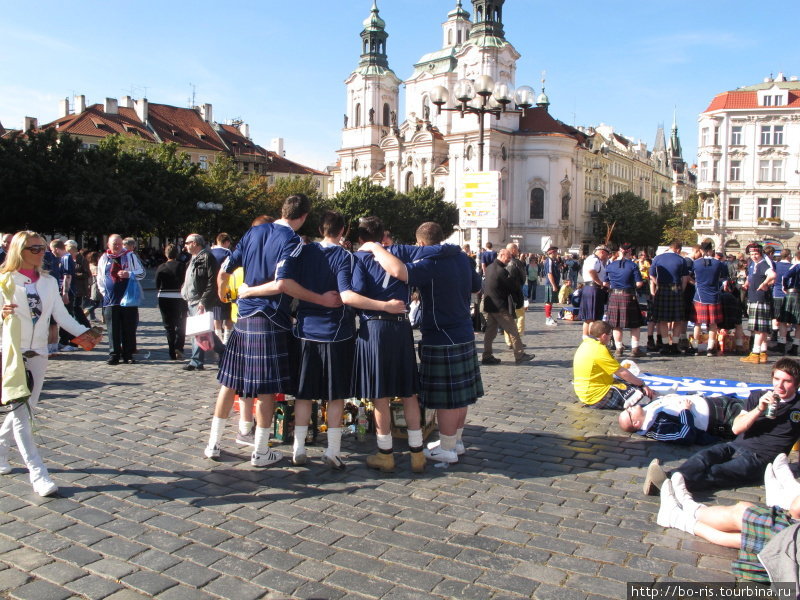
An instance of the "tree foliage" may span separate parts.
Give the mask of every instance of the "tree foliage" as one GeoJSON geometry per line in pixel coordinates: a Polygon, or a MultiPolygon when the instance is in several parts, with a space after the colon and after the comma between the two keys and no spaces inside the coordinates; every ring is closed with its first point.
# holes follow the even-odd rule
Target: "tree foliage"
{"type": "Polygon", "coordinates": [[[684,202],[677,204],[670,204],[663,207],[663,232],[661,238],[662,243],[668,243],[674,239],[680,240],[684,246],[693,245],[698,242],[698,234],[693,230],[694,220],[697,216],[700,201],[697,193],[693,193],[684,202]]]}
{"type": "Polygon", "coordinates": [[[662,227],[662,219],[659,214],[651,210],[647,201],[633,193],[628,191],[612,195],[601,208],[599,212],[599,220],[601,224],[600,239],[604,241],[607,230],[613,226],[610,241],[616,244],[628,242],[638,247],[651,247],[656,245],[661,237],[662,227]]]}

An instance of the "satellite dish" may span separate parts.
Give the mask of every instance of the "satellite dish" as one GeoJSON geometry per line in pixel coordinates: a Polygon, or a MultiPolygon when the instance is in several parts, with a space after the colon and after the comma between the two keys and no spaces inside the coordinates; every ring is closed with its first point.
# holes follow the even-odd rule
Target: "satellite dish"
{"type": "Polygon", "coordinates": [[[546,252],[549,247],[553,245],[553,241],[551,237],[549,236],[544,236],[541,241],[541,246],[542,252],[546,252]]]}

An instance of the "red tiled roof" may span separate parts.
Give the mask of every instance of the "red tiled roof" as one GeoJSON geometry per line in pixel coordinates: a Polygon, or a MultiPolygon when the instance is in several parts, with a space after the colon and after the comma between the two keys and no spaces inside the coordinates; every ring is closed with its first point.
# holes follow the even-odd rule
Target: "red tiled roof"
{"type": "Polygon", "coordinates": [[[226,152],[227,149],[215,132],[211,124],[203,120],[199,113],[195,109],[175,107],[161,104],[150,103],[148,107],[148,121],[150,125],[156,132],[163,142],[175,142],[180,146],[202,150],[220,152],[226,152]],[[197,132],[202,133],[205,137],[201,139],[197,132]]]}
{"type": "Polygon", "coordinates": [[[86,108],[82,113],[68,115],[42,126],[41,129],[55,127],[59,133],[65,132],[77,136],[105,137],[110,135],[132,133],[152,142],[156,141],[150,132],[144,127],[133,109],[122,107],[118,108],[118,114],[111,114],[105,113],[103,105],[95,104],[86,108]]]}
{"type": "Polygon", "coordinates": [[[268,162],[266,170],[272,173],[283,173],[301,175],[310,175],[327,176],[328,174],[289,160],[281,156],[274,152],[265,150],[259,146],[260,150],[266,153],[268,162]]]}
{"type": "Polygon", "coordinates": [[[266,155],[264,150],[255,144],[249,139],[242,134],[238,128],[232,125],[220,125],[221,131],[217,132],[228,145],[233,155],[238,156],[247,155],[264,158],[266,155]]]}
{"type": "Polygon", "coordinates": [[[520,117],[519,128],[514,135],[539,136],[560,136],[576,138],[581,141],[578,135],[583,135],[575,129],[565,124],[551,116],[545,107],[537,107],[526,109],[524,116],[520,117]]]}
{"type": "MultiPolygon", "coordinates": [[[[766,108],[758,105],[758,95],[756,91],[728,91],[717,95],[704,112],[710,112],[718,110],[733,109],[745,109],[766,108]]],[[[800,107],[800,93],[796,91],[788,91],[787,104],[777,107],[765,107],[769,108],[800,107]]]]}

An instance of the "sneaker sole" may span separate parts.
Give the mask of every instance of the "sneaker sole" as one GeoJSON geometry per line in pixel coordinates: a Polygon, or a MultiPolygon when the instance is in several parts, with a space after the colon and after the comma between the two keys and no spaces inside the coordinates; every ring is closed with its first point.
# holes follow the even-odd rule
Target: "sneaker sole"
{"type": "Polygon", "coordinates": [[[323,455],[322,462],[327,465],[331,468],[335,470],[339,470],[340,471],[345,470],[345,465],[340,459],[336,459],[327,455],[323,455]]]}
{"type": "Polygon", "coordinates": [[[236,442],[238,445],[243,446],[249,446],[254,447],[254,442],[246,441],[237,439],[236,442]]]}
{"type": "Polygon", "coordinates": [[[658,459],[654,459],[647,468],[647,473],[643,487],[643,494],[650,496],[656,496],[660,494],[660,490],[662,486],[667,479],[666,475],[661,467],[658,459]]]}

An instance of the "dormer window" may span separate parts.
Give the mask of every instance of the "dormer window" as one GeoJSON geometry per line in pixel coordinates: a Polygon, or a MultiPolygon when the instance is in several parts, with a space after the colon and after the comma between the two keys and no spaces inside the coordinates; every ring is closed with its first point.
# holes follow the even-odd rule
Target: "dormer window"
{"type": "Polygon", "coordinates": [[[205,139],[207,136],[200,130],[196,128],[194,128],[194,131],[195,133],[199,139],[205,139]]]}
{"type": "Polygon", "coordinates": [[[774,98],[774,105],[777,106],[782,106],[784,103],[784,97],[781,95],[775,95],[774,98]]]}
{"type": "Polygon", "coordinates": [[[94,126],[98,129],[102,128],[104,124],[103,123],[101,120],[95,118],[91,118],[91,120],[94,126]]]}
{"type": "Polygon", "coordinates": [[[767,95],[763,96],[763,101],[762,105],[766,107],[771,106],[772,106],[772,102],[773,98],[771,95],[767,95]]]}
{"type": "Polygon", "coordinates": [[[172,136],[177,137],[180,135],[180,131],[178,130],[171,130],[171,132],[172,136]]]}

